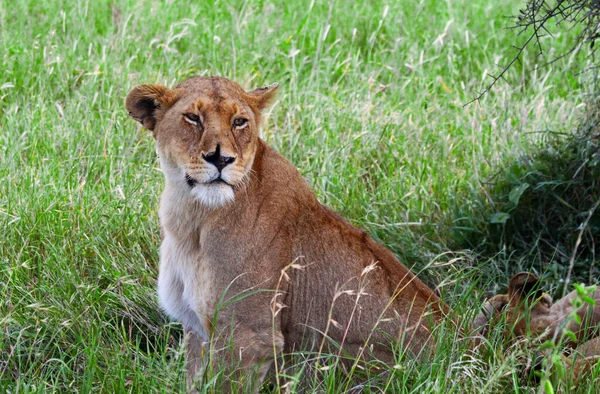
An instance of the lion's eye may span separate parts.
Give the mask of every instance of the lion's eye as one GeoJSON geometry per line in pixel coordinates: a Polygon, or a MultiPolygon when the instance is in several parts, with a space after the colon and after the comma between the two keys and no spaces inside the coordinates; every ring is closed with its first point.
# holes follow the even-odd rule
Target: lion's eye
{"type": "Polygon", "coordinates": [[[198,115],[191,113],[186,113],[184,116],[184,120],[189,123],[193,125],[197,125],[200,123],[200,119],[198,115]]]}
{"type": "Polygon", "coordinates": [[[246,127],[247,123],[248,123],[247,119],[241,118],[235,118],[233,122],[233,127],[238,128],[242,128],[246,127]]]}

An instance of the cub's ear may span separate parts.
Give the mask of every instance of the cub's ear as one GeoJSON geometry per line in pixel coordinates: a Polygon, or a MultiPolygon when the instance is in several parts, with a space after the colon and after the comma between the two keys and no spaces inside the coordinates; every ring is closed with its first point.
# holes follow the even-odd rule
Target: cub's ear
{"type": "Polygon", "coordinates": [[[518,303],[523,301],[527,298],[534,300],[539,298],[544,294],[541,288],[541,284],[539,278],[534,274],[527,272],[521,272],[512,276],[509,282],[508,290],[508,294],[511,299],[512,303],[518,303]]]}
{"type": "Polygon", "coordinates": [[[279,86],[277,82],[266,87],[256,89],[247,93],[254,102],[259,111],[263,111],[263,110],[271,105],[276,95],[279,86]]]}
{"type": "Polygon", "coordinates": [[[501,313],[506,308],[509,303],[509,296],[506,294],[498,294],[487,300],[482,309],[474,321],[472,326],[475,331],[482,335],[486,335],[490,321],[497,315],[501,313]]]}
{"type": "Polygon", "coordinates": [[[126,107],[131,117],[141,123],[143,127],[149,130],[154,130],[157,120],[157,110],[166,110],[172,106],[181,96],[183,92],[181,89],[169,89],[163,85],[155,84],[145,84],[134,87],[129,93],[126,99],[126,107]]]}
{"type": "Polygon", "coordinates": [[[499,294],[495,296],[494,296],[488,300],[489,303],[492,308],[494,313],[499,313],[503,312],[509,303],[509,296],[506,294],[499,294]]]}

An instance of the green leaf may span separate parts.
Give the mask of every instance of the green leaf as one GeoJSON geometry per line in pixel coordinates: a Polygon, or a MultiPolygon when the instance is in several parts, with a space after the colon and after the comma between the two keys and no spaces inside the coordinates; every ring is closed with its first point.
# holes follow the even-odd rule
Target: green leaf
{"type": "Polygon", "coordinates": [[[581,296],[587,294],[587,293],[586,289],[584,285],[578,283],[574,283],[573,285],[578,295],[581,296]]]}
{"type": "Polygon", "coordinates": [[[509,195],[509,199],[516,207],[524,191],[528,189],[530,185],[528,183],[523,183],[518,186],[514,187],[510,192],[509,195]]]}
{"type": "Polygon", "coordinates": [[[588,294],[594,292],[596,290],[597,286],[595,285],[589,285],[591,286],[587,286],[586,289],[588,293],[588,294]]]}
{"type": "Polygon", "coordinates": [[[554,394],[554,389],[553,391],[552,383],[548,380],[545,381],[544,389],[546,394],[554,394]]]}
{"type": "Polygon", "coordinates": [[[497,212],[492,215],[488,219],[490,223],[495,224],[503,224],[507,222],[510,217],[511,216],[507,213],[503,212],[497,212]]]}
{"type": "Polygon", "coordinates": [[[595,306],[596,302],[595,302],[594,298],[593,298],[589,296],[585,295],[586,296],[581,296],[582,300],[586,303],[592,306],[595,306]]]}
{"type": "Polygon", "coordinates": [[[560,355],[556,355],[554,358],[553,363],[554,361],[555,372],[561,380],[564,377],[566,372],[565,369],[562,358],[561,359],[560,355]]]}
{"type": "Polygon", "coordinates": [[[574,342],[577,342],[577,338],[573,332],[574,331],[568,330],[564,330],[564,334],[568,337],[569,337],[570,340],[574,342]]]}
{"type": "Polygon", "coordinates": [[[541,351],[549,349],[556,347],[555,346],[554,342],[550,340],[546,341],[540,345],[539,350],[541,351]]]}

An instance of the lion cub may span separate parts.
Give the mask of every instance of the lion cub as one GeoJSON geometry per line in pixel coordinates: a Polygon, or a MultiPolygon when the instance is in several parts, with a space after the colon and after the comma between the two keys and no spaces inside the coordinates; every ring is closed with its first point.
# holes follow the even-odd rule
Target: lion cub
{"type": "Polygon", "coordinates": [[[508,294],[499,294],[492,297],[484,304],[483,310],[474,321],[473,328],[486,336],[490,324],[503,312],[506,317],[506,327],[510,334],[519,337],[533,337],[542,340],[551,340],[559,337],[560,330],[565,329],[572,331],[577,339],[577,343],[567,342],[568,346],[575,348],[567,362],[571,364],[575,377],[586,371],[596,363],[600,356],[600,290],[596,290],[589,296],[595,300],[595,306],[585,304],[576,310],[572,302],[577,296],[577,292],[573,291],[556,302],[547,294],[542,292],[540,280],[534,274],[526,272],[520,272],[511,277],[508,287],[508,294]],[[574,311],[582,321],[580,325],[569,317],[574,311]]]}
{"type": "Polygon", "coordinates": [[[542,292],[539,278],[532,273],[520,272],[511,277],[508,287],[508,294],[498,294],[487,300],[482,311],[478,316],[473,324],[474,328],[485,334],[488,324],[492,318],[502,312],[506,312],[507,325],[517,337],[532,336],[547,339],[555,337],[557,330],[566,328],[574,332],[578,340],[591,337],[597,336],[600,329],[600,290],[596,290],[590,295],[596,302],[595,306],[585,304],[576,311],[571,301],[577,297],[577,292],[573,291],[556,302],[547,294],[542,292]],[[583,321],[581,325],[568,319],[570,314],[575,311],[583,321]]]}
{"type": "Polygon", "coordinates": [[[277,84],[247,92],[234,82],[220,77],[194,77],[171,89],[161,85],[139,85],[128,94],[126,104],[130,116],[152,131],[165,180],[159,213],[163,235],[158,283],[159,303],[169,315],[181,322],[188,334],[187,357],[189,383],[198,372],[204,352],[231,367],[229,379],[241,378],[244,372],[256,372],[261,379],[280,354],[300,349],[322,350],[336,343],[353,356],[391,360],[390,337],[399,340],[402,348],[414,355],[430,350],[431,331],[447,310],[445,304],[388,250],[319,202],[308,185],[293,165],[258,137],[262,111],[274,100],[277,84]]]}

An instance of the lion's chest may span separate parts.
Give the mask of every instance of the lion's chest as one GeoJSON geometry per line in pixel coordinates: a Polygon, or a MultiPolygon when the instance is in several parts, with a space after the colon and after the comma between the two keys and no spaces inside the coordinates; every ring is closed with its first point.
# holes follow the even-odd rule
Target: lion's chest
{"type": "Polygon", "coordinates": [[[167,234],[163,240],[160,251],[160,265],[158,283],[158,291],[159,301],[163,309],[172,317],[180,322],[187,328],[195,331],[207,340],[213,314],[218,297],[214,288],[214,274],[209,261],[199,248],[182,242],[167,234]]]}

